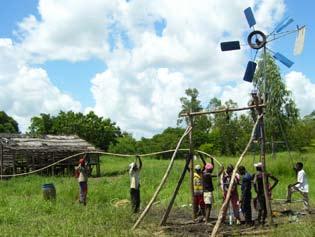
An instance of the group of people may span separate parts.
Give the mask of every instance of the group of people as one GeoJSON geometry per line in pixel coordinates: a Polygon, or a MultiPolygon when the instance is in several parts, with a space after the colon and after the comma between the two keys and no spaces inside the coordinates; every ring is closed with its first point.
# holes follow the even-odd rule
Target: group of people
{"type": "MultiPolygon", "coordinates": [[[[248,172],[244,166],[239,166],[235,178],[233,182],[229,201],[229,205],[225,208],[222,221],[225,221],[228,207],[231,207],[235,219],[237,224],[241,223],[240,213],[244,215],[244,224],[250,225],[254,224],[252,217],[252,203],[258,214],[256,220],[258,224],[265,224],[265,220],[267,215],[266,197],[271,200],[272,191],[278,183],[278,179],[270,173],[264,173],[264,169],[263,164],[260,162],[253,165],[256,167],[256,173],[252,175],[248,172]],[[266,188],[267,196],[265,193],[263,175],[265,175],[266,183],[266,188]],[[256,194],[256,198],[252,198],[252,186],[256,194]],[[241,193],[240,198],[238,192],[238,186],[241,186],[241,193]]],[[[232,174],[234,169],[233,165],[228,165],[226,169],[221,169],[217,175],[212,175],[212,171],[214,167],[213,160],[211,160],[211,163],[207,163],[202,159],[204,166],[202,170],[199,164],[195,166],[194,183],[194,205],[198,214],[204,219],[206,223],[208,222],[213,201],[213,188],[212,177],[220,177],[220,185],[223,192],[223,202],[226,199],[229,186],[232,181],[232,174]]],[[[288,186],[286,202],[291,202],[291,197],[292,193],[297,192],[303,196],[304,209],[308,212],[310,211],[308,196],[308,183],[305,171],[303,169],[303,164],[299,161],[294,167],[297,177],[297,182],[293,183],[288,186]]]]}
{"type": "MultiPolygon", "coordinates": [[[[237,172],[236,177],[233,182],[231,192],[229,203],[233,211],[233,215],[237,224],[241,223],[241,212],[244,217],[244,223],[251,225],[254,223],[252,219],[252,203],[258,213],[257,220],[257,224],[264,224],[267,215],[266,196],[270,199],[272,191],[278,183],[278,179],[269,173],[264,173],[264,165],[261,162],[254,164],[256,169],[256,173],[252,175],[248,172],[244,166],[239,166],[237,172]],[[265,196],[263,174],[265,177],[267,194],[265,196]],[[252,186],[256,194],[256,198],[252,198],[252,186]],[[241,186],[241,195],[238,194],[238,186],[241,186]]],[[[222,166],[218,174],[212,174],[215,166],[212,157],[210,163],[206,163],[201,155],[202,166],[198,165],[194,167],[193,182],[194,206],[195,212],[198,216],[198,220],[203,220],[207,223],[209,220],[213,203],[213,190],[214,192],[213,178],[220,178],[220,185],[223,192],[223,202],[226,199],[229,186],[232,181],[232,175],[234,168],[231,164],[226,167],[226,169],[222,166]]],[[[129,165],[130,187],[130,193],[132,212],[137,213],[140,207],[140,172],[142,168],[142,162],[140,156],[136,156],[135,161],[129,165]]],[[[296,172],[297,180],[296,182],[288,186],[286,202],[291,202],[292,193],[297,192],[303,196],[304,209],[310,211],[308,195],[309,190],[307,177],[303,167],[303,163],[297,162],[294,168],[296,172]]],[[[88,185],[87,185],[89,170],[85,158],[79,159],[79,164],[76,168],[76,176],[79,183],[80,191],[79,202],[86,206],[88,185]]],[[[228,207],[224,210],[223,221],[225,221],[228,207]]]]}

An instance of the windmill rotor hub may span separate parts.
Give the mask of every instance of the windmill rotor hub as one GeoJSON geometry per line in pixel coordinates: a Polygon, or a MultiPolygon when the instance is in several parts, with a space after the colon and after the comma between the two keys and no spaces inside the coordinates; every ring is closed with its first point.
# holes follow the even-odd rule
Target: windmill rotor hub
{"type": "Polygon", "coordinates": [[[265,46],[267,39],[266,35],[262,32],[257,30],[253,31],[248,35],[248,36],[247,40],[250,47],[254,49],[259,49],[265,46]]]}

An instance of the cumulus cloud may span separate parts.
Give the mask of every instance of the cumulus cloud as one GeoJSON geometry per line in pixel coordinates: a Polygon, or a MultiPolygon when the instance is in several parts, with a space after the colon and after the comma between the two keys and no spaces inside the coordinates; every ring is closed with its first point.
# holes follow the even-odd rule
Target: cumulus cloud
{"type": "MultiPolygon", "coordinates": [[[[184,95],[185,88],[194,87],[198,89],[204,104],[213,97],[220,97],[224,99],[232,99],[243,105],[246,97],[237,96],[248,93],[250,85],[241,82],[247,59],[246,51],[220,52],[219,41],[242,39],[248,28],[243,12],[246,7],[250,5],[254,8],[258,27],[270,30],[283,15],[285,9],[284,0],[259,0],[255,1],[243,0],[228,1],[214,0],[210,1],[172,0],[149,1],[145,0],[124,1],[114,0],[91,0],[87,5],[85,0],[47,0],[38,2],[39,19],[31,15],[20,22],[17,34],[20,38],[19,46],[32,62],[42,62],[59,59],[74,61],[87,60],[94,57],[102,59],[107,67],[105,71],[94,76],[91,80],[92,85],[91,91],[95,100],[95,106],[86,109],[93,109],[100,115],[112,118],[123,128],[134,133],[137,137],[144,136],[149,136],[169,126],[174,126],[180,107],[179,98],[184,95]],[[160,35],[155,32],[155,23],[162,20],[166,23],[160,35]]],[[[47,78],[46,74],[40,78],[47,78]]]]}
{"type": "Polygon", "coordinates": [[[13,45],[11,39],[0,39],[0,52],[1,56],[0,61],[0,102],[0,110],[4,110],[10,115],[14,117],[18,122],[21,130],[25,131],[29,124],[32,116],[42,113],[55,113],[61,110],[72,110],[77,111],[81,109],[80,102],[74,100],[68,95],[63,93],[51,83],[46,72],[40,68],[29,67],[23,59],[23,55],[20,50],[13,45]]]}
{"type": "Polygon", "coordinates": [[[292,71],[286,75],[285,76],[285,80],[287,87],[290,91],[292,91],[293,96],[302,116],[309,114],[313,111],[315,110],[315,104],[314,106],[315,96],[315,84],[301,72],[292,71]]]}

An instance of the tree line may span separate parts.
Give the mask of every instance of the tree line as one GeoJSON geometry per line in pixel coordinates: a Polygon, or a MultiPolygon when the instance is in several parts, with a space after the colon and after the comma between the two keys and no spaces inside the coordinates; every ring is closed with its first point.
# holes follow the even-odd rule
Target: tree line
{"type": "MultiPolygon", "coordinates": [[[[204,108],[198,97],[200,92],[195,88],[188,88],[185,92],[185,96],[180,98],[181,106],[176,127],[170,127],[150,138],[143,138],[136,140],[130,133],[122,131],[111,119],[98,116],[92,111],[87,114],[61,111],[55,116],[43,113],[32,118],[27,133],[33,136],[48,134],[59,135],[70,135],[75,134],[96,146],[104,150],[117,153],[147,153],[164,150],[174,149],[189,122],[187,117],[181,117],[180,113],[213,110],[238,107],[237,103],[231,100],[224,102],[217,98],[212,98],[204,108]]],[[[265,83],[261,59],[258,63],[258,68],[255,74],[253,84],[260,94],[267,101],[261,101],[267,104],[265,112],[265,126],[267,142],[267,149],[271,150],[273,146],[278,151],[287,149],[296,150],[303,150],[315,137],[315,111],[301,119],[290,91],[286,87],[280,75],[280,71],[273,58],[268,54],[267,59],[267,73],[265,83]]],[[[254,110],[241,113],[233,112],[196,116],[193,120],[193,147],[209,153],[219,155],[236,155],[242,152],[249,139],[254,122],[253,116],[254,110]]],[[[0,115],[0,133],[19,133],[19,128],[15,120],[2,111],[0,115]]],[[[182,147],[188,148],[188,138],[183,141],[182,147]]],[[[251,148],[255,151],[255,144],[251,148]]],[[[249,94],[248,100],[252,99],[249,94]]]]}

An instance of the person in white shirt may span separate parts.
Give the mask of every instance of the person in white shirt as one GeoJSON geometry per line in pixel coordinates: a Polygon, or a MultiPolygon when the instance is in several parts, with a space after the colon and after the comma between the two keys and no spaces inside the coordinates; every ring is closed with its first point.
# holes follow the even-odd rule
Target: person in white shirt
{"type": "Polygon", "coordinates": [[[130,191],[132,210],[135,214],[136,213],[139,211],[140,205],[140,171],[142,167],[142,162],[140,158],[140,156],[136,156],[135,162],[133,162],[129,165],[130,185],[130,191]]]}
{"type": "Polygon", "coordinates": [[[296,182],[292,184],[288,185],[287,202],[291,202],[291,199],[292,193],[297,192],[299,192],[303,197],[304,209],[308,211],[310,210],[309,204],[309,200],[308,195],[309,189],[308,180],[305,172],[303,169],[303,163],[299,162],[297,164],[296,162],[295,168],[297,172],[297,182],[296,182]]]}

